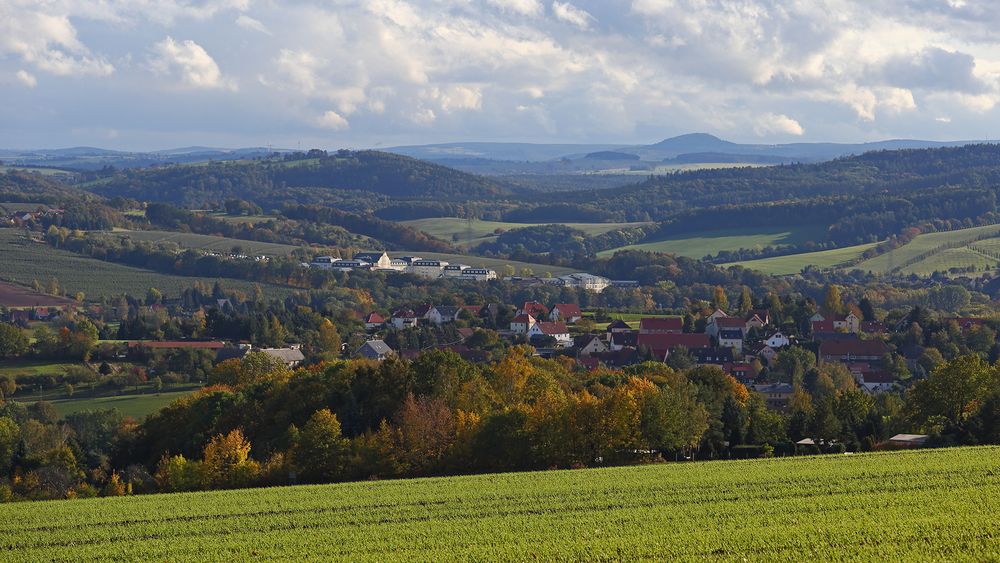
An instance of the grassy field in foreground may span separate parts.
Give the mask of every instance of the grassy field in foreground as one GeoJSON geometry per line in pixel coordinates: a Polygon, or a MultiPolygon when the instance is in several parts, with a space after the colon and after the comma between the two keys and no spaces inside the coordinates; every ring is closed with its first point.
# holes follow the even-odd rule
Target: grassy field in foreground
{"type": "MultiPolygon", "coordinates": [[[[155,287],[169,297],[177,297],[184,288],[191,287],[197,280],[211,287],[217,279],[170,275],[98,260],[26,240],[21,229],[0,229],[0,279],[29,287],[35,278],[46,285],[54,276],[68,295],[83,291],[88,300],[95,300],[103,296],[113,296],[128,293],[135,296],[144,296],[150,287],[155,287]]],[[[222,284],[228,289],[240,290],[252,295],[255,284],[246,281],[225,279],[222,284]]],[[[261,284],[264,293],[270,297],[283,298],[292,293],[292,289],[271,285],[261,284]]]]}
{"type": "MultiPolygon", "coordinates": [[[[476,220],[468,221],[464,219],[452,217],[443,217],[404,221],[399,223],[409,226],[446,241],[453,242],[462,246],[472,246],[495,240],[495,233],[497,229],[508,230],[541,225],[547,223],[516,223],[476,220]]],[[[561,223],[582,231],[589,235],[599,235],[617,229],[639,226],[647,223],[561,223]]]]}
{"type": "Polygon", "coordinates": [[[853,455],[652,465],[635,467],[473,476],[132,497],[8,504],[0,506],[0,554],[15,560],[305,560],[384,561],[497,560],[666,560],[689,559],[762,560],[992,560],[1000,556],[1000,537],[996,522],[1000,507],[1000,448],[983,447],[853,455]]]}
{"type": "Polygon", "coordinates": [[[859,257],[865,251],[875,246],[876,243],[866,244],[816,252],[781,256],[724,264],[720,265],[724,267],[738,265],[772,275],[785,275],[798,273],[804,268],[811,265],[822,269],[833,268],[859,257]]]}
{"type": "Polygon", "coordinates": [[[675,254],[699,259],[725,250],[734,251],[739,249],[804,243],[808,241],[820,241],[825,239],[826,229],[821,226],[778,226],[776,227],[756,227],[721,229],[710,231],[679,234],[660,241],[637,244],[603,251],[598,255],[606,256],[623,249],[632,249],[675,254]]]}

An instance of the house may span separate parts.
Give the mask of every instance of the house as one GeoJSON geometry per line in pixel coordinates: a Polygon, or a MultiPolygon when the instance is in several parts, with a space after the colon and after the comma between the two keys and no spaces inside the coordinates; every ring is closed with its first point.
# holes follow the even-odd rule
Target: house
{"type": "Polygon", "coordinates": [[[680,317],[668,317],[664,318],[640,318],[639,335],[668,334],[679,334],[683,332],[683,319],[680,317]]]}
{"type": "Polygon", "coordinates": [[[382,316],[375,312],[370,312],[364,319],[365,327],[367,331],[372,331],[377,330],[385,324],[386,320],[382,316]]]}
{"type": "Polygon", "coordinates": [[[595,354],[590,357],[598,359],[601,363],[610,368],[619,368],[640,363],[640,356],[635,348],[626,348],[621,350],[595,354]]]}
{"type": "Polygon", "coordinates": [[[600,293],[610,285],[610,279],[586,273],[574,273],[553,278],[551,284],[577,288],[598,293],[600,293]]]}
{"type": "Polygon", "coordinates": [[[728,362],[722,365],[723,371],[734,378],[742,384],[747,385],[752,385],[756,378],[751,365],[746,363],[738,362],[740,363],[728,362]]]}
{"type": "Polygon", "coordinates": [[[442,276],[445,277],[452,277],[450,278],[459,277],[462,275],[463,271],[469,268],[469,266],[462,264],[449,264],[442,269],[442,276]]]}
{"type": "Polygon", "coordinates": [[[326,269],[336,270],[339,271],[345,271],[359,269],[369,269],[373,266],[369,262],[357,260],[336,260],[330,263],[326,269]]]}
{"type": "Polygon", "coordinates": [[[617,319],[608,324],[606,328],[606,333],[611,334],[625,332],[631,332],[632,330],[631,326],[627,323],[621,319],[617,319]]]}
{"type": "Polygon", "coordinates": [[[537,322],[529,328],[527,334],[530,339],[547,336],[556,339],[557,346],[564,347],[572,346],[573,340],[565,324],[561,322],[537,322]]]}
{"type": "Polygon", "coordinates": [[[737,355],[741,355],[743,347],[743,331],[739,329],[723,329],[718,332],[718,343],[720,347],[733,349],[737,355]]]}
{"type": "Polygon", "coordinates": [[[422,304],[414,309],[414,313],[418,321],[430,321],[430,313],[434,306],[430,304],[422,304]]]}
{"type": "Polygon", "coordinates": [[[497,274],[494,270],[483,268],[464,268],[462,271],[458,279],[474,281],[488,281],[497,279],[497,274]]]}
{"type": "Polygon", "coordinates": [[[519,314],[510,322],[510,331],[515,334],[528,334],[528,332],[536,323],[535,317],[529,314],[519,314]]]}
{"type": "Polygon", "coordinates": [[[400,330],[416,327],[418,323],[418,315],[411,309],[398,309],[391,314],[390,323],[393,328],[400,330]]]}
{"type": "Polygon", "coordinates": [[[788,403],[794,392],[793,385],[786,383],[772,383],[770,384],[758,384],[752,385],[752,390],[763,395],[767,406],[774,410],[786,410],[788,403]]]}
{"type": "Polygon", "coordinates": [[[439,325],[446,323],[456,321],[462,309],[457,306],[433,306],[427,314],[427,318],[432,324],[439,325]]]}
{"type": "Polygon", "coordinates": [[[549,313],[549,309],[543,304],[536,301],[532,301],[530,302],[526,302],[518,309],[518,314],[527,314],[537,319],[547,317],[549,313]]]}
{"type": "Polygon", "coordinates": [[[722,366],[726,364],[735,362],[735,357],[731,348],[726,348],[705,346],[694,348],[689,350],[695,363],[699,365],[717,365],[722,366]]]}
{"type": "Polygon", "coordinates": [[[437,260],[418,259],[411,262],[406,271],[419,277],[430,279],[435,279],[441,277],[443,268],[448,265],[448,262],[437,260]]]}
{"type": "Polygon", "coordinates": [[[746,329],[748,331],[752,328],[756,328],[760,329],[770,325],[771,321],[768,309],[754,309],[749,312],[746,319],[746,329]]]}
{"type": "Polygon", "coordinates": [[[574,339],[574,347],[577,351],[577,355],[581,357],[587,357],[596,354],[610,351],[607,345],[597,335],[588,334],[579,336],[574,339]]]}
{"type": "Polygon", "coordinates": [[[366,342],[353,354],[357,357],[381,361],[394,354],[394,352],[383,340],[371,340],[366,342]]]}
{"type": "Polygon", "coordinates": [[[972,329],[981,327],[985,325],[986,319],[969,317],[949,317],[947,318],[941,319],[947,324],[951,322],[955,322],[963,334],[965,334],[972,329]]]}
{"type": "Polygon", "coordinates": [[[853,363],[846,366],[851,373],[859,387],[872,394],[888,391],[894,388],[894,379],[892,374],[878,366],[874,366],[869,363],[853,363]]]}
{"type": "Polygon", "coordinates": [[[390,269],[401,271],[407,271],[410,266],[416,261],[422,260],[422,258],[415,256],[403,256],[405,257],[392,258],[390,262],[390,269]]]}
{"type": "Polygon", "coordinates": [[[709,346],[710,342],[707,335],[699,333],[650,333],[644,334],[640,331],[637,340],[637,346],[640,348],[648,348],[654,356],[661,359],[665,359],[671,350],[676,348],[683,347],[689,350],[696,348],[704,348],[709,346]]]}
{"type": "Polygon", "coordinates": [[[861,320],[853,311],[843,315],[839,315],[825,316],[821,313],[814,314],[811,318],[814,333],[819,332],[845,332],[855,334],[861,332],[861,320]],[[833,330],[828,330],[831,325],[825,324],[817,325],[816,322],[830,321],[833,330]],[[822,330],[816,330],[815,326],[820,326],[822,330]]]}
{"type": "Polygon", "coordinates": [[[564,322],[569,324],[573,324],[582,318],[582,312],[579,306],[575,304],[555,304],[549,314],[549,320],[553,322],[564,322]]]}
{"type": "Polygon", "coordinates": [[[608,342],[610,351],[619,351],[626,348],[636,348],[638,344],[638,332],[630,330],[626,332],[613,332],[609,334],[608,342]]]}
{"type": "Polygon", "coordinates": [[[764,346],[758,353],[758,355],[766,364],[771,365],[778,356],[778,351],[772,347],[768,346],[764,346]]]}
{"type": "Polygon", "coordinates": [[[720,309],[716,309],[708,318],[706,322],[709,323],[718,318],[723,317],[729,317],[726,313],[720,309]]]}
{"type": "Polygon", "coordinates": [[[741,340],[746,332],[746,321],[738,317],[711,317],[706,325],[705,333],[714,338],[718,338],[720,331],[725,330],[739,330],[741,340]]]}
{"type": "Polygon", "coordinates": [[[392,265],[392,261],[388,254],[383,251],[377,251],[375,252],[361,252],[353,254],[353,260],[355,261],[368,263],[373,267],[383,269],[390,269],[392,265]]]}
{"type": "Polygon", "coordinates": [[[280,361],[290,368],[294,368],[300,365],[306,359],[298,346],[294,346],[283,348],[264,348],[257,350],[275,359],[280,361]]]}
{"type": "Polygon", "coordinates": [[[833,340],[823,341],[819,347],[819,363],[834,362],[848,364],[857,363],[878,364],[886,354],[890,352],[888,345],[883,341],[877,339],[865,340],[855,339],[833,340]]]}
{"type": "Polygon", "coordinates": [[[766,346],[775,349],[790,345],[791,342],[788,336],[784,335],[781,331],[776,331],[765,339],[764,342],[766,346]]]}
{"type": "Polygon", "coordinates": [[[888,334],[888,328],[882,321],[862,321],[861,326],[861,332],[868,334],[888,334]]]}

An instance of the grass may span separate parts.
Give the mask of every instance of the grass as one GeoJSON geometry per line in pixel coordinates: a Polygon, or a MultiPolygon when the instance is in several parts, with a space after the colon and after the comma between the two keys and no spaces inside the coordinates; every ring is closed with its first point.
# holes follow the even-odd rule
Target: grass
{"type": "Polygon", "coordinates": [[[242,253],[251,256],[285,256],[290,254],[300,247],[283,244],[260,242],[216,236],[187,233],[180,233],[164,231],[127,231],[114,231],[113,236],[127,237],[136,241],[144,241],[156,244],[163,243],[172,243],[182,248],[229,253],[231,249],[238,246],[242,249],[242,253]]]}
{"type": "Polygon", "coordinates": [[[810,241],[820,241],[825,239],[826,228],[822,226],[778,226],[776,227],[756,227],[721,229],[701,232],[691,232],[673,236],[659,241],[649,242],[612,249],[601,252],[600,256],[610,255],[619,250],[628,249],[670,253],[699,259],[726,250],[733,251],[741,249],[763,248],[769,246],[800,244],[810,241]]]}
{"type": "Polygon", "coordinates": [[[57,399],[47,399],[55,408],[61,416],[87,410],[98,410],[117,409],[124,415],[141,420],[146,416],[161,409],[178,398],[188,395],[200,386],[194,385],[186,385],[169,388],[158,394],[150,390],[138,393],[125,391],[120,395],[114,395],[90,397],[73,397],[57,399]]]}
{"type": "MultiPolygon", "coordinates": [[[[404,221],[399,223],[415,228],[440,239],[452,242],[461,246],[471,247],[486,242],[491,242],[496,239],[495,231],[499,229],[506,230],[542,225],[547,223],[518,223],[476,220],[469,221],[465,219],[452,217],[443,217],[404,221]]],[[[641,226],[648,223],[559,223],[582,231],[589,235],[599,235],[617,229],[641,226]]]]}
{"type": "MultiPolygon", "coordinates": [[[[44,285],[54,278],[58,280],[61,288],[70,296],[82,291],[89,301],[128,293],[134,296],[145,296],[149,288],[155,287],[169,297],[178,297],[183,289],[191,287],[197,280],[210,287],[217,279],[170,275],[98,260],[51,247],[43,243],[33,242],[25,238],[24,231],[9,228],[0,230],[0,279],[29,287],[36,278],[44,285]]],[[[222,279],[224,287],[253,294],[255,284],[242,280],[222,279]]],[[[260,283],[265,296],[283,298],[292,293],[292,289],[260,283]]]]}
{"type": "MultiPolygon", "coordinates": [[[[979,227],[918,235],[910,243],[892,251],[862,262],[856,268],[877,273],[888,273],[895,268],[902,267],[908,262],[924,254],[939,249],[943,251],[954,245],[965,246],[971,243],[978,237],[995,233],[1000,233],[1000,225],[990,225],[979,227]]],[[[930,273],[934,271],[914,263],[911,270],[930,273]]],[[[936,264],[941,270],[950,267],[946,261],[937,260],[936,264]]],[[[977,246],[984,242],[976,242],[977,246]]]]}
{"type": "Polygon", "coordinates": [[[1000,482],[996,478],[1000,448],[982,447],[852,455],[651,465],[634,467],[456,477],[11,504],[0,506],[0,551],[11,560],[339,560],[343,561],[706,560],[977,560],[996,560],[1000,555],[996,518],[1000,505],[1000,482]]]}
{"type": "Polygon", "coordinates": [[[835,268],[849,261],[860,257],[863,252],[875,246],[876,243],[867,244],[814,252],[782,256],[724,264],[721,267],[737,265],[772,275],[786,275],[798,273],[808,266],[814,266],[821,269],[835,268]]]}
{"type": "Polygon", "coordinates": [[[80,364],[69,362],[55,362],[31,360],[2,360],[0,363],[0,376],[27,376],[32,377],[44,375],[62,375],[67,367],[75,366],[80,364]]]}

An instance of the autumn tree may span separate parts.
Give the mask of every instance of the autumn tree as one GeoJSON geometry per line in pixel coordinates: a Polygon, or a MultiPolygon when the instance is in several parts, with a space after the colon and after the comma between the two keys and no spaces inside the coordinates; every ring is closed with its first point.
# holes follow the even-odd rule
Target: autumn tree
{"type": "Polygon", "coordinates": [[[247,486],[253,482],[259,472],[259,466],[249,456],[251,445],[240,429],[236,429],[224,435],[220,434],[215,436],[204,448],[202,465],[205,479],[208,485],[214,488],[247,486]]]}
{"type": "Polygon", "coordinates": [[[292,454],[293,464],[300,472],[304,480],[312,482],[334,481],[343,478],[349,447],[349,441],[342,436],[341,425],[336,415],[328,409],[322,409],[315,412],[302,428],[292,454]]]}
{"type": "Polygon", "coordinates": [[[839,287],[833,284],[829,284],[826,289],[823,304],[823,311],[830,315],[839,315],[844,313],[844,306],[841,300],[841,295],[839,287]]]}

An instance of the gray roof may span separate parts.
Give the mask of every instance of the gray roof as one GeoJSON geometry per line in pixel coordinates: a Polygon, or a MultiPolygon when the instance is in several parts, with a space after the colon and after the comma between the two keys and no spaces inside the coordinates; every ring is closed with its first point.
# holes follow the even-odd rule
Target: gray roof
{"type": "Polygon", "coordinates": [[[383,340],[372,340],[366,342],[358,349],[357,354],[360,355],[365,355],[370,357],[381,356],[392,353],[393,351],[383,340]]]}
{"type": "Polygon", "coordinates": [[[762,393],[786,393],[791,394],[794,390],[793,386],[787,383],[774,383],[770,384],[761,384],[753,385],[753,390],[762,393]]]}
{"type": "Polygon", "coordinates": [[[742,340],[743,336],[742,331],[738,330],[727,330],[729,329],[719,331],[719,338],[729,340],[742,340]]]}
{"type": "Polygon", "coordinates": [[[305,358],[301,350],[293,348],[266,348],[259,350],[262,352],[272,357],[280,360],[286,363],[301,362],[305,360],[305,358]]]}

